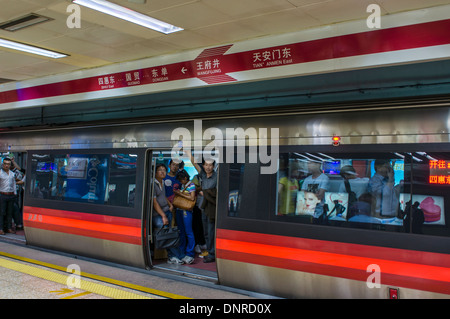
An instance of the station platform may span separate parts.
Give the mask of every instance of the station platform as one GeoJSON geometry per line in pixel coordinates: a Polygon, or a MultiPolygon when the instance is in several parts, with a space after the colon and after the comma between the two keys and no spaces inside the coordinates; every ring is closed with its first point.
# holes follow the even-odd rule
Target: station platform
{"type": "Polygon", "coordinates": [[[50,251],[26,245],[22,235],[18,234],[8,234],[0,236],[0,298],[7,299],[229,299],[237,299],[272,298],[269,296],[218,285],[210,278],[180,276],[161,265],[150,270],[139,269],[63,253],[50,251]]]}

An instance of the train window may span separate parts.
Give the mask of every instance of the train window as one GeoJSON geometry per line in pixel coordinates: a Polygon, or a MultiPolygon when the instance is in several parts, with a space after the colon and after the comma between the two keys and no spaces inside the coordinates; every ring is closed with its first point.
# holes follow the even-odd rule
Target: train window
{"type": "Polygon", "coordinates": [[[405,178],[404,169],[404,161],[402,157],[390,155],[370,157],[359,154],[344,158],[320,153],[300,153],[293,152],[280,154],[278,178],[277,210],[276,214],[279,218],[303,223],[400,231],[403,224],[402,215],[400,211],[400,196],[404,191],[405,178]]]}
{"type": "Polygon", "coordinates": [[[405,216],[404,223],[407,230],[414,233],[443,236],[450,236],[450,232],[447,225],[447,221],[449,217],[445,209],[449,207],[450,203],[449,189],[450,187],[450,153],[426,152],[416,152],[411,154],[411,165],[413,174],[413,191],[400,194],[402,206],[404,206],[405,216]]]}
{"type": "Polygon", "coordinates": [[[237,163],[229,165],[229,179],[228,208],[228,216],[250,219],[262,219],[266,218],[266,212],[269,205],[270,193],[270,189],[269,185],[271,184],[270,175],[259,174],[261,168],[259,164],[241,164],[237,163]]]}
{"type": "Polygon", "coordinates": [[[351,227],[445,236],[450,235],[446,222],[445,208],[450,204],[450,197],[447,188],[450,188],[450,154],[418,152],[407,153],[337,154],[289,152],[280,154],[278,177],[276,215],[277,220],[334,226],[351,227]]]}
{"type": "Polygon", "coordinates": [[[31,154],[32,163],[31,174],[30,195],[35,198],[59,200],[134,207],[134,200],[136,181],[136,165],[137,155],[131,154],[65,154],[61,155],[53,154],[31,154]]]}

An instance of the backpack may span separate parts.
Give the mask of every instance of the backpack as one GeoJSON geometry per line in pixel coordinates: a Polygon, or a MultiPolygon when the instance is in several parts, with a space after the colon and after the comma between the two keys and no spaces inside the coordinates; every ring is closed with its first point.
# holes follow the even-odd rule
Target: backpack
{"type": "Polygon", "coordinates": [[[349,181],[346,179],[344,180],[346,191],[349,195],[348,203],[348,207],[351,207],[353,203],[357,201],[357,198],[356,193],[351,190],[351,187],[349,181]]]}

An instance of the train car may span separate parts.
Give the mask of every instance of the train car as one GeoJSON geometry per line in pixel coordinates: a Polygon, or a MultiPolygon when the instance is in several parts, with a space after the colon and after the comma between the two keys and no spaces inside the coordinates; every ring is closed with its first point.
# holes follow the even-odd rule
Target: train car
{"type": "Polygon", "coordinates": [[[265,110],[264,114],[250,111],[231,114],[222,113],[189,119],[160,118],[36,129],[22,129],[0,132],[12,152],[27,152],[27,178],[23,215],[27,244],[149,269],[152,267],[152,182],[154,165],[175,156],[183,156],[182,143],[187,148],[190,140],[195,154],[209,152],[218,162],[218,190],[216,220],[216,262],[218,282],[225,285],[291,298],[448,298],[450,294],[450,244],[448,188],[450,184],[450,115],[447,100],[379,102],[339,107],[296,108],[265,110]],[[376,193],[376,181],[387,190],[376,193]],[[319,176],[325,183],[312,182],[319,176]]]}

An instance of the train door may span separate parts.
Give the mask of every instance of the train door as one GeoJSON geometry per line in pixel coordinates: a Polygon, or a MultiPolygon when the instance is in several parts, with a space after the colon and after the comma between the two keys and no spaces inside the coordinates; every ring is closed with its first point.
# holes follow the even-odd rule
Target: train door
{"type": "MultiPolygon", "coordinates": [[[[173,176],[171,181],[169,177],[176,174],[170,172],[171,162],[171,150],[148,150],[146,154],[146,174],[145,178],[146,182],[146,198],[144,207],[146,214],[146,222],[148,245],[147,249],[148,263],[151,267],[167,271],[175,272],[180,274],[202,278],[209,280],[217,280],[216,263],[203,263],[203,256],[206,254],[204,249],[204,237],[201,212],[199,208],[195,207],[192,213],[192,228],[196,239],[194,263],[180,265],[167,263],[167,255],[166,251],[154,250],[153,244],[154,226],[152,222],[152,217],[154,213],[153,201],[155,173],[156,164],[164,164],[167,169],[167,175],[164,181],[164,185],[168,192],[167,195],[171,200],[173,196],[169,189],[173,187],[179,187],[173,181],[173,176]]],[[[188,160],[184,160],[179,168],[185,170],[189,176],[189,180],[195,180],[198,173],[193,164],[188,160]]],[[[176,221],[176,212],[174,212],[172,218],[172,226],[179,226],[176,221]]]]}
{"type": "Polygon", "coordinates": [[[144,212],[143,224],[144,240],[144,253],[146,260],[147,266],[151,268],[153,266],[152,261],[152,253],[153,249],[152,245],[153,239],[152,225],[153,205],[153,192],[155,173],[154,167],[155,167],[154,161],[151,150],[147,150],[145,156],[144,184],[143,210],[144,212]]]}

